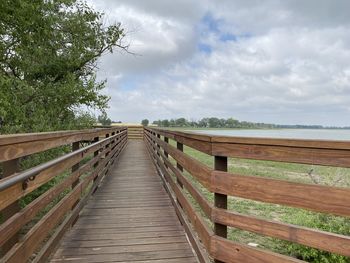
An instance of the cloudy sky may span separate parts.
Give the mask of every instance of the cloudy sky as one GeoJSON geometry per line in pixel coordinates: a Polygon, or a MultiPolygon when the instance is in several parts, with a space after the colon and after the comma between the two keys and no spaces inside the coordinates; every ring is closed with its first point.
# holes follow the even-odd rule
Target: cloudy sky
{"type": "Polygon", "coordinates": [[[127,32],[126,42],[130,44],[130,51],[138,55],[133,55],[117,52],[106,55],[99,61],[98,77],[108,81],[106,92],[111,96],[110,107],[107,112],[113,120],[138,122],[145,117],[151,120],[182,117],[197,119],[204,117],[232,117],[242,120],[286,124],[296,124],[350,125],[350,0],[310,0],[306,1],[292,0],[277,1],[241,0],[214,1],[196,0],[89,0],[96,9],[106,12],[106,23],[120,21],[127,32]]]}

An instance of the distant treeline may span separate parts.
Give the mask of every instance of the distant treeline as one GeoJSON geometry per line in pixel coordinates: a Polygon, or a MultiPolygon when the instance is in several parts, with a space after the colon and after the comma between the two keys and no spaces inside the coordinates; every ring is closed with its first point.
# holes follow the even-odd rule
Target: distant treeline
{"type": "Polygon", "coordinates": [[[210,117],[212,118],[203,118],[197,121],[193,120],[188,120],[185,118],[172,119],[168,120],[168,119],[153,121],[153,124],[162,127],[181,127],[204,128],[246,128],[251,129],[255,128],[262,129],[283,128],[310,129],[321,129],[325,128],[332,129],[350,129],[350,127],[327,127],[320,125],[281,125],[277,124],[261,123],[242,121],[236,120],[238,119],[230,118],[226,119],[222,118],[210,117]]]}

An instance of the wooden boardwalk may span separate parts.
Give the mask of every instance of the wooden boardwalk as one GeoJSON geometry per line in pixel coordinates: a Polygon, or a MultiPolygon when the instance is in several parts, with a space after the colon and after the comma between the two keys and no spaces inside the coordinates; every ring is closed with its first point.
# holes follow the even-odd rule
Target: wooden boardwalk
{"type": "MultiPolygon", "coordinates": [[[[285,223],[231,210],[231,198],[241,198],[281,206],[281,210],[289,207],[346,218],[350,216],[350,188],[343,185],[335,186],[321,185],[229,172],[229,159],[233,158],[310,165],[319,165],[342,169],[350,168],[350,141],[305,140],[212,136],[148,127],[134,126],[102,128],[74,131],[6,135],[0,136],[0,164],[4,178],[0,180],[0,214],[4,220],[0,225],[0,262],[8,263],[27,262],[159,262],[196,262],[211,263],[213,259],[218,262],[305,262],[291,256],[283,255],[261,247],[257,248],[228,238],[228,229],[233,228],[267,237],[286,241],[312,248],[318,252],[325,251],[350,258],[350,236],[346,232],[330,231],[320,231],[316,228],[285,223]],[[22,157],[44,152],[61,146],[70,147],[72,151],[34,167],[24,170],[20,170],[22,157]],[[18,201],[55,178],[59,179],[58,183],[20,209],[18,201]],[[212,157],[213,165],[208,166],[206,160],[195,158],[183,150],[186,146],[212,157]],[[156,170],[156,166],[163,173],[165,186],[156,170]],[[203,188],[212,193],[213,200],[203,193],[203,188]],[[67,172],[67,177],[59,178],[63,172],[67,172]],[[171,193],[170,198],[164,188],[171,193]],[[39,218],[44,210],[46,214],[39,218]]],[[[291,251],[291,255],[300,256],[297,251],[291,251]]]]}
{"type": "Polygon", "coordinates": [[[178,219],[174,209],[151,160],[143,140],[130,140],[116,165],[84,208],[76,224],[63,238],[57,250],[51,259],[51,262],[140,262],[174,263],[183,262],[198,262],[187,239],[184,230],[178,219]]]}

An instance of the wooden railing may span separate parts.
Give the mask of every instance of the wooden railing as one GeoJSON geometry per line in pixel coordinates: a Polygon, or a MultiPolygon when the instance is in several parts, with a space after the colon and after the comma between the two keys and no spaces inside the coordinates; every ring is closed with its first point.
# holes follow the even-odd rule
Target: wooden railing
{"type": "Polygon", "coordinates": [[[128,139],[130,140],[134,140],[134,139],[138,140],[142,140],[143,138],[143,126],[141,125],[128,125],[128,139]]]}
{"type": "Polygon", "coordinates": [[[0,211],[2,218],[0,229],[1,262],[26,262],[30,257],[35,262],[42,262],[46,260],[63,234],[76,220],[82,207],[86,202],[89,195],[95,191],[99,183],[124,147],[127,141],[127,128],[120,127],[116,128],[70,131],[0,136],[0,161],[2,165],[2,178],[0,182],[0,211]],[[58,147],[67,147],[68,144],[71,148],[70,152],[26,170],[20,171],[20,161],[33,155],[58,147]],[[20,210],[19,200],[45,186],[59,176],[64,177],[57,184],[43,192],[20,210]],[[18,232],[24,232],[19,240],[18,232]]]}
{"type": "Polygon", "coordinates": [[[263,160],[350,168],[350,142],[332,141],[272,139],[210,136],[151,128],[145,128],[144,135],[149,151],[155,162],[173,199],[173,203],[182,222],[198,255],[201,262],[209,262],[208,256],[212,257],[216,262],[304,262],[294,258],[244,244],[227,239],[227,227],[232,227],[275,238],[350,257],[350,236],[342,235],[265,219],[228,210],[227,205],[227,197],[231,196],[269,203],[282,205],[346,217],[350,217],[350,188],[345,188],[299,183],[282,180],[228,173],[228,157],[263,160]],[[209,167],[183,152],[184,145],[214,157],[214,167],[209,167]],[[208,201],[206,197],[184,173],[185,170],[208,191],[214,194],[214,203],[208,201]],[[197,204],[207,219],[203,217],[195,207],[193,203],[197,204]],[[176,147],[169,143],[169,139],[176,141],[176,147]],[[188,194],[192,197],[190,202],[188,194]]]}

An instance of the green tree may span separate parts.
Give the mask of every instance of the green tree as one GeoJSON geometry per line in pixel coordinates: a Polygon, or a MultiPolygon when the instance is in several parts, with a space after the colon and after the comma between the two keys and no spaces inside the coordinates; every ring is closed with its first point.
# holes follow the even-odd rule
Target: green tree
{"type": "Polygon", "coordinates": [[[220,127],[220,121],[219,119],[215,117],[211,117],[211,119],[210,117],[208,121],[209,123],[209,127],[211,128],[215,128],[220,127]]]}
{"type": "Polygon", "coordinates": [[[106,112],[104,112],[99,116],[98,117],[98,122],[105,126],[110,126],[112,122],[110,118],[109,119],[106,112]]]}
{"type": "Polygon", "coordinates": [[[226,121],[226,127],[231,128],[237,128],[239,125],[239,121],[235,119],[231,118],[228,118],[226,121]]]}
{"type": "Polygon", "coordinates": [[[120,43],[125,33],[119,24],[114,24],[106,27],[103,23],[103,13],[96,12],[84,2],[75,0],[57,0],[53,1],[35,0],[2,0],[0,6],[0,118],[2,119],[1,132],[25,132],[64,129],[71,128],[77,125],[80,106],[93,107],[101,110],[106,109],[109,97],[100,93],[105,86],[105,81],[100,82],[96,80],[95,71],[97,66],[96,61],[103,53],[112,52],[114,48],[128,49],[120,43]]]}
{"type": "Polygon", "coordinates": [[[202,118],[198,123],[199,127],[204,127],[205,128],[209,127],[209,118],[202,118]]]}
{"type": "Polygon", "coordinates": [[[187,120],[184,118],[178,118],[180,119],[176,119],[175,122],[176,126],[181,127],[185,127],[187,123],[187,120]]]}
{"type": "Polygon", "coordinates": [[[148,126],[149,122],[149,120],[147,119],[143,119],[141,122],[142,125],[144,126],[148,126]]]}
{"type": "Polygon", "coordinates": [[[164,127],[169,127],[169,120],[167,119],[165,119],[161,121],[161,126],[164,127]]]}

